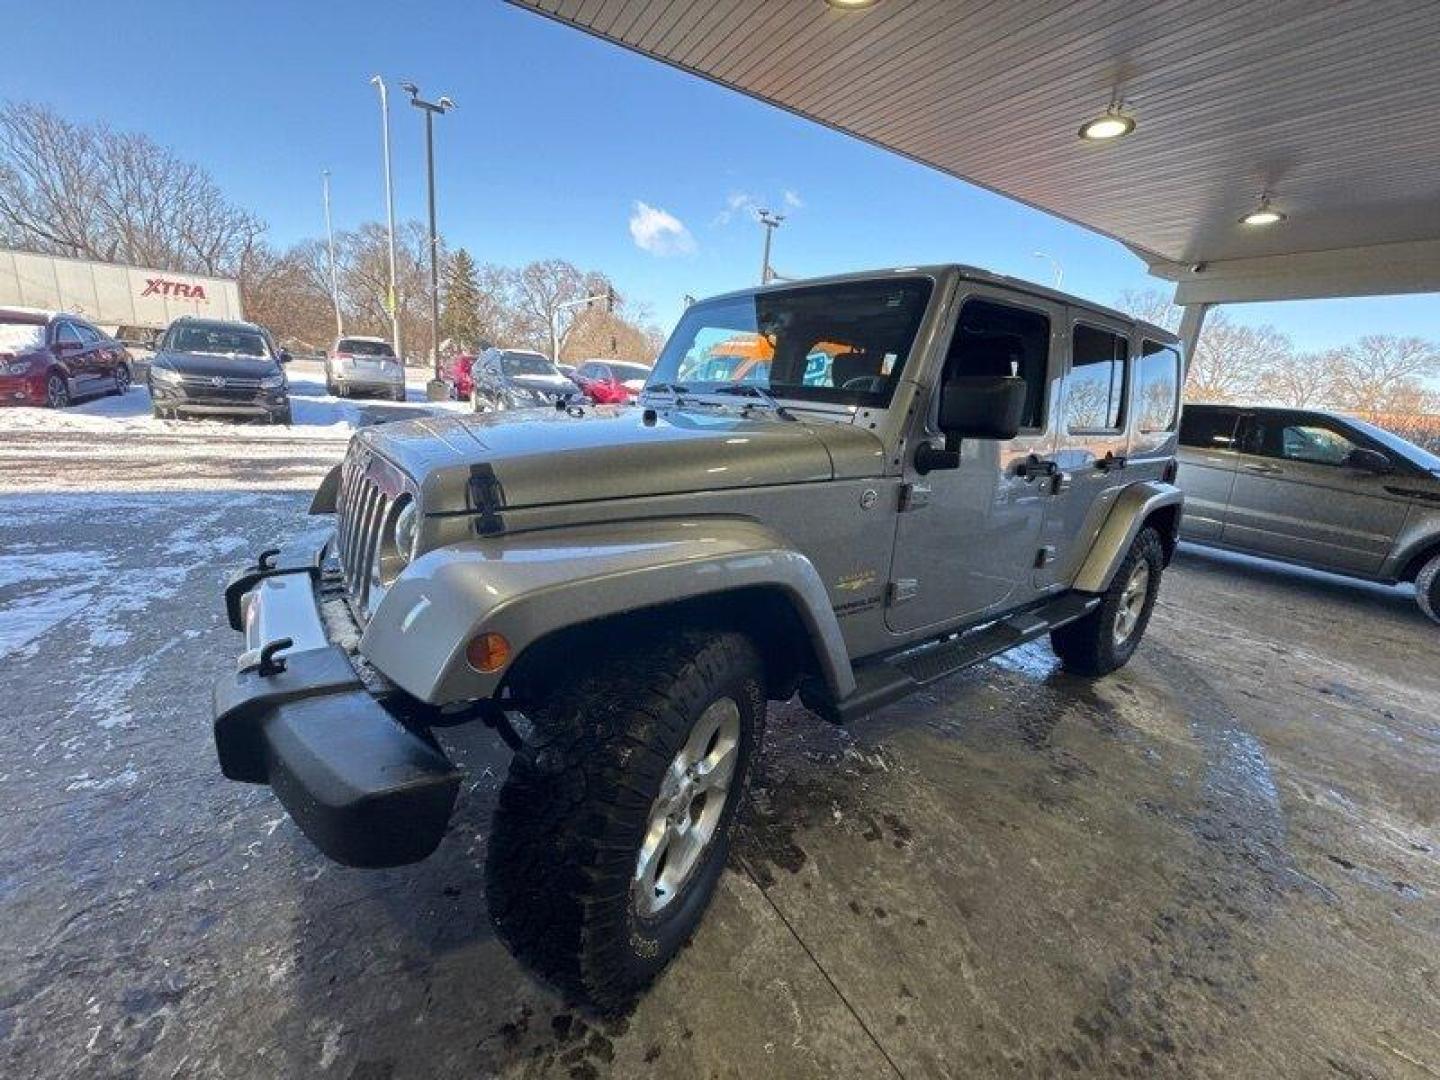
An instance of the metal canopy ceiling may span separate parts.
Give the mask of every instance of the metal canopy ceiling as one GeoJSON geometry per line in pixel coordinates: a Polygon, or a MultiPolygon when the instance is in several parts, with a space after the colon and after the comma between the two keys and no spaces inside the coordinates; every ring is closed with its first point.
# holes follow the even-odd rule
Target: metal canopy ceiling
{"type": "Polygon", "coordinates": [[[1181,303],[1440,290],[1440,0],[884,0],[848,13],[818,0],[511,0],[519,4],[1116,238],[1145,258],[1154,272],[1177,281],[1181,303]],[[1138,124],[1132,135],[1107,145],[1082,142],[1077,129],[1109,106],[1115,95],[1138,124]],[[1238,223],[1266,191],[1289,219],[1266,229],[1238,223]]]}

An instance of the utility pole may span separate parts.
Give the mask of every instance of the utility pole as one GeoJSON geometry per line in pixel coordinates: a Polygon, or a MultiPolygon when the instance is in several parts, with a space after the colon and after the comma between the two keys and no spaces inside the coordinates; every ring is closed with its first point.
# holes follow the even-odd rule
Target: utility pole
{"type": "Polygon", "coordinates": [[[398,309],[396,244],[394,198],[392,182],[391,152],[387,87],[381,76],[377,74],[369,81],[378,88],[382,118],[382,138],[384,183],[387,212],[389,275],[387,305],[392,321],[392,345],[403,366],[404,358],[398,309]]]}
{"type": "Polygon", "coordinates": [[[442,96],[435,103],[420,99],[417,85],[406,82],[400,87],[410,96],[412,105],[424,113],[425,120],[428,194],[432,333],[432,380],[427,389],[427,396],[436,399],[449,393],[441,381],[440,352],[438,262],[438,240],[436,213],[433,132],[433,119],[436,114],[443,114],[456,106],[450,98],[442,96]]]}
{"type": "Polygon", "coordinates": [[[774,213],[767,209],[758,209],[756,212],[757,218],[765,230],[762,264],[761,285],[768,284],[775,278],[770,259],[772,236],[774,230],[780,226],[784,219],[784,215],[774,213]]]}
{"type": "Polygon", "coordinates": [[[337,338],[343,336],[343,325],[341,312],[331,211],[330,188],[330,170],[322,170],[322,184],[329,259],[332,299],[334,307],[337,334],[337,338]]]}

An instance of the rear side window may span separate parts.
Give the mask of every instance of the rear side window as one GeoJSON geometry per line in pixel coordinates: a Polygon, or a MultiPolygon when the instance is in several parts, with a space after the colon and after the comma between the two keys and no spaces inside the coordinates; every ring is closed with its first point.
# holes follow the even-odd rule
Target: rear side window
{"type": "Polygon", "coordinates": [[[56,335],[56,339],[58,343],[74,345],[81,344],[81,338],[74,325],[68,322],[62,322],[58,324],[56,335]]]}
{"type": "Polygon", "coordinates": [[[1072,366],[1066,381],[1066,413],[1070,432],[1119,430],[1124,420],[1125,369],[1128,346],[1126,340],[1116,333],[1083,324],[1075,324],[1072,336],[1072,366]]]}
{"type": "Polygon", "coordinates": [[[1204,406],[1189,406],[1185,410],[1181,420],[1179,440],[1182,445],[1204,449],[1235,449],[1238,414],[1229,410],[1219,410],[1204,406]]]}
{"type": "Polygon", "coordinates": [[[1178,405],[1180,380],[1180,360],[1178,352],[1172,347],[1145,339],[1134,371],[1136,413],[1138,429],[1143,433],[1165,432],[1173,429],[1178,405]]]}
{"type": "Polygon", "coordinates": [[[963,304],[946,357],[944,380],[969,377],[1000,377],[1017,375],[1025,380],[1027,386],[1026,401],[1021,423],[1022,428],[1043,427],[1048,370],[1050,321],[1043,313],[988,300],[972,299],[963,304]]]}
{"type": "Polygon", "coordinates": [[[44,344],[45,328],[43,324],[31,322],[9,321],[0,320],[0,352],[23,352],[41,348],[44,344]]]}

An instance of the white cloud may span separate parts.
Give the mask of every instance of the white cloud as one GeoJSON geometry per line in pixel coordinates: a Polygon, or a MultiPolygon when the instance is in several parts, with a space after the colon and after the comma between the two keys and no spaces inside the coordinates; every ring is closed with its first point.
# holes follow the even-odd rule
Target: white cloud
{"type": "Polygon", "coordinates": [[[792,189],[786,189],[783,194],[783,199],[786,206],[793,209],[798,209],[804,207],[805,203],[799,194],[792,189]]]}
{"type": "Polygon", "coordinates": [[[629,220],[629,231],[636,245],[641,249],[659,257],[688,254],[694,251],[696,246],[693,236],[679,219],[662,209],[637,200],[629,220]]]}

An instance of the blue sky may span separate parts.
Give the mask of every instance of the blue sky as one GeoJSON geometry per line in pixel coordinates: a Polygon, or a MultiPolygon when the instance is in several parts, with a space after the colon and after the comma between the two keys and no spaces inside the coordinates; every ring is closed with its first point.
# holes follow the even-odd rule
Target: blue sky
{"type": "MultiPolygon", "coordinates": [[[[429,95],[449,94],[460,108],[436,123],[441,230],[481,260],[513,264],[555,255],[608,273],[627,294],[649,305],[661,326],[672,326],[686,293],[701,296],[750,284],[759,276],[761,233],[744,207],[760,203],[788,212],[772,256],[779,273],[797,276],[924,262],[962,261],[1049,283],[1054,271],[1031,253],[1041,249],[1062,263],[1065,289],[1110,304],[1126,289],[1164,288],[1119,244],[495,0],[400,5],[361,0],[343,4],[148,2],[142,5],[82,0],[62,6],[23,5],[6,12],[6,63],[0,66],[0,97],[46,101],[67,116],[144,132],[210,169],[231,196],[263,216],[279,245],[323,231],[319,172],[331,169],[337,227],[383,217],[377,106],[369,76],[378,72],[391,83],[398,213],[419,219],[425,215],[422,124],[397,87],[411,78],[429,95]],[[640,203],[669,217],[642,215],[639,245],[630,225],[640,203]],[[56,56],[65,29],[68,41],[73,63],[56,56]]],[[[1306,349],[1335,345],[1367,331],[1440,336],[1440,296],[1235,306],[1241,320],[1273,323],[1306,349]]]]}

